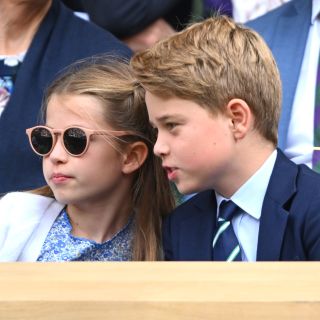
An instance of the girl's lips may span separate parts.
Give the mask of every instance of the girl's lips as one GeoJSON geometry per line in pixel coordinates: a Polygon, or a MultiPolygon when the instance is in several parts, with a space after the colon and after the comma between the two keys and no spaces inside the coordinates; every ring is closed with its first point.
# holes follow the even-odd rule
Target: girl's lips
{"type": "Polygon", "coordinates": [[[63,174],[57,173],[59,174],[53,174],[51,178],[51,180],[52,180],[54,184],[58,184],[63,183],[70,179],[72,177],[63,174]]]}

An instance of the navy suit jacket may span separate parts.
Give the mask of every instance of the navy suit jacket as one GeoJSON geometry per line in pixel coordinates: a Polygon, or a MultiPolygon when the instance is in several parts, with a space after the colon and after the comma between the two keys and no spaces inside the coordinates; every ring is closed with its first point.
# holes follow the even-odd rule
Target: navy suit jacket
{"type": "MultiPolygon", "coordinates": [[[[279,149],[277,157],[264,200],[261,214],[257,250],[257,261],[291,261],[320,260],[320,176],[304,165],[296,165],[285,156],[279,149]]],[[[166,260],[198,261],[207,260],[212,260],[212,245],[213,237],[216,231],[216,213],[217,207],[215,195],[213,190],[200,193],[178,207],[165,219],[163,229],[163,242],[166,260]]]]}
{"type": "Polygon", "coordinates": [[[312,4],[312,0],[292,0],[284,5],[251,22],[247,23],[248,26],[254,29],[263,36],[272,51],[280,71],[283,88],[283,94],[282,109],[279,126],[279,147],[285,149],[289,123],[291,116],[292,106],[302,63],[310,26],[311,26],[312,4]]]}
{"type": "Polygon", "coordinates": [[[32,152],[25,132],[26,128],[39,124],[40,107],[44,90],[53,79],[59,71],[74,61],[100,53],[105,53],[130,57],[131,51],[110,33],[92,24],[77,17],[58,0],[54,0],[52,6],[40,26],[27,52],[23,62],[18,72],[13,93],[0,119],[0,194],[11,191],[30,189],[39,187],[45,184],[43,177],[41,159],[32,152]]]}

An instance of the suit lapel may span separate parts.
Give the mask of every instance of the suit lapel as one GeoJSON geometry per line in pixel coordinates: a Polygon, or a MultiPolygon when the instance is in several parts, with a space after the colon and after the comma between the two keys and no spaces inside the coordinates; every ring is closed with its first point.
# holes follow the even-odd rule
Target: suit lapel
{"type": "Polygon", "coordinates": [[[295,182],[298,171],[297,166],[287,159],[279,149],[278,154],[274,169],[270,179],[269,185],[267,190],[262,209],[259,232],[257,254],[257,261],[276,261],[280,260],[281,250],[284,234],[286,229],[289,212],[287,205],[296,191],[296,184],[295,182]]]}
{"type": "Polygon", "coordinates": [[[197,261],[206,260],[212,260],[212,244],[213,234],[215,233],[216,217],[216,199],[213,191],[207,191],[198,195],[194,202],[192,204],[189,214],[181,223],[181,230],[179,238],[179,242],[180,246],[179,250],[184,260],[193,260],[197,261]]]}
{"type": "Polygon", "coordinates": [[[287,133],[292,107],[293,101],[303,59],[311,21],[312,1],[304,1],[295,1],[285,14],[280,17],[278,24],[275,29],[274,37],[269,44],[271,48],[280,71],[283,88],[283,106],[279,126],[279,147],[282,148],[285,146],[287,133]]]}

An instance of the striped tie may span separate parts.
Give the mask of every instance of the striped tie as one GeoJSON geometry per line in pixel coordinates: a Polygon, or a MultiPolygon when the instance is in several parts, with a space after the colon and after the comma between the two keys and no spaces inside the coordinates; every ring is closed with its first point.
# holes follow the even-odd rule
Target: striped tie
{"type": "Polygon", "coordinates": [[[320,63],[318,62],[317,76],[316,83],[315,101],[314,122],[314,149],[312,159],[312,167],[316,172],[320,173],[320,120],[320,63]]]}
{"type": "Polygon", "coordinates": [[[231,201],[225,201],[225,200],[221,202],[220,206],[218,222],[218,229],[214,238],[213,243],[213,256],[215,261],[241,261],[241,256],[239,243],[237,238],[234,232],[231,221],[234,215],[241,213],[241,209],[231,201]]]}

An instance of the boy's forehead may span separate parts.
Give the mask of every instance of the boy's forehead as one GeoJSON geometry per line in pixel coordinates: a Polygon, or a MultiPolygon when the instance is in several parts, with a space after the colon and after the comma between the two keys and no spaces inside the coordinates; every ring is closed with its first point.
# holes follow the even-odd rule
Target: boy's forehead
{"type": "Polygon", "coordinates": [[[193,101],[171,96],[169,98],[154,94],[150,92],[146,92],[145,98],[148,111],[149,119],[151,124],[162,123],[169,121],[182,121],[184,122],[193,117],[201,115],[207,118],[212,116],[211,112],[206,108],[193,101]]]}
{"type": "Polygon", "coordinates": [[[159,104],[164,103],[166,101],[170,100],[170,98],[165,99],[164,97],[159,94],[156,94],[152,92],[148,91],[146,91],[145,96],[145,98],[147,105],[153,106],[159,104]]]}
{"type": "Polygon", "coordinates": [[[165,98],[159,95],[154,94],[150,92],[146,92],[145,98],[148,111],[149,115],[159,120],[165,120],[173,116],[178,116],[184,113],[183,104],[184,106],[184,100],[176,97],[165,98]]]}

